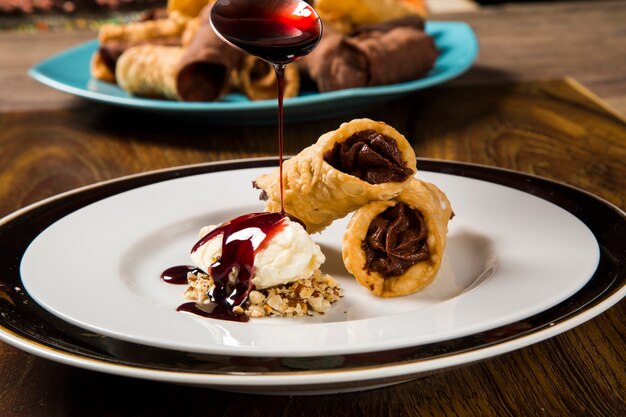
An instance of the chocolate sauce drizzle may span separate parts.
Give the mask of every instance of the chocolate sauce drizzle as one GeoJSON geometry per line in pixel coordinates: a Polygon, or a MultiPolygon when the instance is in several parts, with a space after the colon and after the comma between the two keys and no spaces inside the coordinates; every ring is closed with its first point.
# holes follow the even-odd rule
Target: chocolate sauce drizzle
{"type": "MultiPolygon", "coordinates": [[[[236,218],[220,225],[204,236],[192,247],[192,253],[217,236],[222,235],[221,257],[213,263],[206,272],[213,278],[214,285],[207,294],[211,303],[205,309],[198,306],[193,302],[183,304],[177,308],[177,311],[193,313],[201,316],[238,321],[248,321],[248,317],[243,314],[234,314],[233,308],[244,304],[253,286],[252,282],[255,256],[258,251],[266,247],[268,243],[286,224],[284,220],[287,216],[283,213],[251,213],[236,218]]],[[[188,272],[201,272],[196,267],[186,265],[169,268],[161,274],[162,280],[174,284],[186,284],[188,272]]]]}
{"type": "Polygon", "coordinates": [[[186,265],[180,265],[178,266],[171,267],[162,272],[161,279],[165,282],[169,284],[178,285],[186,285],[188,281],[187,280],[188,273],[197,273],[201,270],[194,266],[186,265]]]}

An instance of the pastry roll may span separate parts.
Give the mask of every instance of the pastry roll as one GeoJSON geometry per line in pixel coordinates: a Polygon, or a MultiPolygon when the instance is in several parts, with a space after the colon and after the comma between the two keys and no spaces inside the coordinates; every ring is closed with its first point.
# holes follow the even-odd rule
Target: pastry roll
{"type": "MultiPolygon", "coordinates": [[[[111,40],[101,44],[98,50],[94,53],[93,62],[103,65],[111,74],[115,74],[117,62],[124,52],[133,47],[143,45],[180,46],[180,39],[177,37],[170,37],[166,38],[156,38],[149,40],[131,43],[123,40],[111,40]]],[[[92,76],[95,78],[107,81],[107,79],[102,77],[103,73],[99,68],[92,64],[92,76]]]]}
{"type": "MultiPolygon", "coordinates": [[[[374,200],[388,200],[398,195],[416,170],[416,158],[412,147],[403,135],[387,124],[367,119],[355,119],[340,126],[337,130],[329,132],[321,136],[316,143],[306,148],[297,155],[284,163],[284,197],[285,211],[303,222],[309,233],[319,232],[339,218],[374,200]]],[[[265,211],[280,211],[280,186],[278,169],[270,173],[259,176],[254,182],[254,186],[263,190],[262,196],[267,198],[265,211]]]]}
{"type": "MultiPolygon", "coordinates": [[[[238,89],[246,95],[249,99],[254,100],[277,99],[277,94],[276,75],[273,67],[268,63],[258,58],[251,56],[246,56],[240,66],[233,72],[231,81],[234,87],[238,89]]],[[[284,98],[294,97],[298,95],[300,88],[300,77],[299,72],[296,66],[292,64],[286,66],[284,74],[284,98]]]]}
{"type": "Polygon", "coordinates": [[[347,270],[354,275],[358,282],[376,295],[382,297],[392,297],[406,295],[422,289],[433,281],[441,265],[447,234],[447,225],[452,215],[452,210],[446,195],[432,184],[412,178],[405,189],[393,200],[372,202],[359,208],[354,214],[343,237],[342,257],[347,270]]]}
{"type": "Polygon", "coordinates": [[[98,52],[97,52],[92,55],[90,63],[90,71],[93,78],[104,81],[115,83],[115,75],[102,59],[102,55],[98,52]]]}
{"type": "Polygon", "coordinates": [[[345,33],[355,26],[383,22],[407,16],[415,15],[425,17],[427,13],[424,0],[316,0],[315,5],[316,9],[324,22],[327,22],[337,29],[345,33]]]}
{"type": "Polygon", "coordinates": [[[424,22],[416,15],[379,24],[359,27],[346,36],[329,28],[325,29],[324,34],[317,48],[297,63],[302,71],[316,83],[319,91],[324,92],[349,88],[386,85],[414,80],[426,75],[435,63],[438,53],[433,39],[423,32],[424,22]]]}
{"type": "Polygon", "coordinates": [[[131,44],[148,41],[153,39],[164,38],[180,37],[184,31],[191,18],[175,11],[168,14],[166,18],[160,18],[152,20],[148,20],[129,23],[124,25],[112,24],[105,24],[100,28],[98,38],[101,44],[114,40],[126,42],[131,44]]]}
{"type": "Polygon", "coordinates": [[[201,16],[200,22],[186,48],[146,44],[133,47],[125,51],[118,60],[115,73],[118,84],[127,91],[140,96],[157,97],[195,102],[215,100],[228,89],[228,74],[243,58],[243,53],[238,51],[224,43],[215,33],[211,27],[208,18],[208,6],[201,16]]]}
{"type": "Polygon", "coordinates": [[[182,48],[146,44],[133,47],[124,52],[119,59],[116,68],[115,77],[120,87],[135,95],[150,97],[163,97],[171,99],[180,99],[177,89],[176,79],[179,63],[184,52],[182,48]]]}
{"type": "Polygon", "coordinates": [[[215,0],[167,0],[167,9],[169,13],[177,12],[183,15],[193,17],[197,17],[200,13],[203,8],[209,4],[213,4],[215,0]]]}
{"type": "Polygon", "coordinates": [[[177,94],[182,100],[195,102],[212,101],[217,99],[226,92],[229,86],[229,75],[233,69],[239,66],[244,57],[244,53],[228,45],[218,37],[211,26],[209,17],[211,8],[207,5],[201,13],[199,22],[191,39],[184,42],[189,42],[181,59],[176,77],[177,94]]]}
{"type": "Polygon", "coordinates": [[[184,16],[177,12],[173,12],[162,18],[158,15],[148,16],[148,20],[139,21],[123,25],[107,24],[102,26],[98,34],[99,46],[92,59],[91,73],[94,78],[106,81],[115,81],[114,76],[118,59],[126,50],[132,47],[145,44],[152,44],[168,46],[180,46],[182,35],[190,21],[189,17],[184,16]]]}

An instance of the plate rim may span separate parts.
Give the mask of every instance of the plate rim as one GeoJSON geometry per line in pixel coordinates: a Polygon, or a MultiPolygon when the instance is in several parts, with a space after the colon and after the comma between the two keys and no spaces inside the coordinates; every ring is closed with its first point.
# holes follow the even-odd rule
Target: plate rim
{"type": "MultiPolygon", "coordinates": [[[[205,112],[211,113],[230,112],[228,113],[271,111],[275,111],[275,100],[246,101],[242,102],[206,102],[198,103],[156,99],[149,99],[138,97],[119,97],[99,92],[94,92],[70,85],[48,75],[42,69],[54,62],[60,60],[67,59],[67,55],[73,54],[85,49],[95,48],[98,42],[96,38],[61,51],[37,63],[28,70],[28,75],[37,81],[54,89],[80,97],[102,103],[147,110],[205,112]]],[[[347,100],[357,100],[373,96],[380,100],[386,96],[406,94],[451,80],[466,72],[473,64],[478,56],[479,48],[477,36],[469,24],[459,21],[426,21],[426,31],[436,29],[449,32],[459,31],[464,33],[464,53],[465,59],[461,65],[455,65],[453,69],[445,72],[441,75],[436,74],[407,82],[381,86],[354,88],[302,96],[285,100],[285,109],[294,109],[317,104],[339,102],[347,100]]]]}
{"type": "MultiPolygon", "coordinates": [[[[591,319],[614,305],[626,295],[626,285],[622,284],[607,297],[605,291],[565,317],[538,328],[529,333],[510,336],[487,345],[443,356],[405,362],[393,362],[347,369],[300,370],[285,372],[227,372],[221,373],[155,369],[143,365],[118,363],[70,352],[15,333],[3,323],[0,323],[0,339],[27,352],[59,362],[83,368],[115,374],[163,381],[225,387],[252,387],[260,383],[276,386],[287,384],[293,389],[297,385],[307,386],[322,383],[327,385],[365,381],[385,381],[389,378],[407,379],[414,375],[484,359],[524,347],[562,333],[591,319]],[[591,307],[583,309],[597,300],[601,300],[591,307]]],[[[203,163],[163,169],[130,175],[89,185],[47,198],[11,213],[0,220],[0,233],[6,224],[32,210],[67,197],[74,196],[107,184],[120,183],[133,178],[150,178],[161,173],[192,172],[186,175],[192,175],[195,168],[222,170],[265,166],[278,160],[274,157],[260,158],[203,163]]],[[[557,186],[586,195],[617,215],[626,223],[626,213],[617,206],[585,190],[557,181],[509,169],[462,162],[445,161],[434,159],[420,158],[417,162],[437,164],[444,168],[449,167],[460,169],[470,167],[489,172],[504,172],[524,178],[535,179],[553,187],[557,186]]],[[[170,177],[148,182],[154,183],[170,177]]]]}

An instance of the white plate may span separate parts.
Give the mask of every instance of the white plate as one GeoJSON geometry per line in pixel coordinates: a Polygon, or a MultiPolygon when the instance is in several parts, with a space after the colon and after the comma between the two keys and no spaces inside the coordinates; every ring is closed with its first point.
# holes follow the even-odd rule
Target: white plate
{"type": "MultiPolygon", "coordinates": [[[[75,190],[26,207],[0,220],[0,339],[26,351],[59,362],[106,373],[228,390],[277,394],[316,394],[361,390],[402,382],[442,369],[480,360],[527,346],[569,330],[605,311],[626,296],[626,272],[623,267],[626,214],[611,204],[581,190],[533,176],[495,168],[445,161],[419,160],[420,176],[436,181],[451,196],[457,215],[452,222],[446,263],[436,283],[424,293],[400,300],[376,300],[346,278],[340,279],[348,295],[343,306],[352,306],[355,316],[342,315],[344,310],[337,307],[328,322],[282,320],[278,319],[241,324],[240,329],[261,329],[278,332],[331,329],[330,335],[371,324],[367,332],[378,332],[368,340],[372,349],[409,343],[379,324],[389,323],[415,340],[431,340],[402,348],[370,351],[362,346],[346,348],[353,353],[331,354],[261,356],[254,348],[237,346],[224,347],[225,354],[189,352],[134,343],[88,331],[56,316],[38,305],[23,287],[41,262],[58,268],[54,275],[45,270],[49,291],[59,298],[57,283],[62,283],[82,254],[96,263],[83,271],[83,276],[102,270],[110,271],[109,284],[95,283],[106,291],[117,286],[121,299],[108,299],[94,291],[85,297],[90,308],[77,314],[74,321],[83,321],[83,313],[92,313],[96,301],[105,304],[106,317],[125,316],[115,323],[137,321],[123,311],[130,308],[167,318],[165,322],[152,320],[144,324],[153,330],[176,320],[204,333],[213,328],[225,336],[223,342],[233,344],[224,331],[226,323],[175,314],[170,308],[178,304],[179,290],[157,284],[161,268],[184,261],[197,226],[218,218],[232,217],[239,209],[259,207],[246,188],[237,196],[230,187],[222,190],[225,195],[245,202],[221,211],[215,209],[220,199],[214,198],[203,187],[177,201],[180,192],[171,184],[190,184],[196,178],[225,178],[236,181],[254,172],[247,169],[275,165],[275,159],[258,159],[183,167],[136,175],[75,190]],[[33,258],[34,250],[68,221],[73,224],[49,252],[33,258]],[[101,239],[112,240],[116,234],[133,237],[116,248],[109,248],[95,259],[90,254],[101,239]],[[503,314],[485,318],[489,324],[470,322],[486,310],[503,314]],[[90,234],[94,223],[101,223],[111,220],[100,236],[90,234]],[[95,209],[102,218],[83,219],[82,225],[75,223],[83,214],[95,209]],[[412,316],[433,318],[432,323],[410,322],[412,316]],[[599,245],[599,263],[589,280],[584,284],[595,261],[599,245]],[[433,329],[428,335],[410,334],[412,329],[433,329]],[[159,200],[154,204],[136,199],[140,194],[159,200]],[[457,337],[433,341],[447,331],[457,337]],[[534,218],[528,229],[519,226],[522,220],[534,218]],[[529,281],[538,287],[533,291],[522,291],[529,281]],[[109,213],[97,209],[114,203],[109,213]],[[566,234],[567,238],[552,236],[548,231],[566,234]],[[136,204],[150,207],[139,214],[136,204]],[[62,269],[58,271],[61,259],[69,260],[62,269]],[[490,330],[477,330],[509,321],[490,330]],[[253,353],[246,356],[233,356],[247,350],[253,353]],[[149,190],[160,190],[164,193],[156,196],[149,190]],[[77,246],[76,238],[86,238],[77,246]],[[557,302],[553,307],[533,312],[557,302]],[[168,212],[165,222],[159,217],[168,212]],[[162,242],[155,237],[169,237],[162,242]],[[476,332],[458,337],[466,331],[476,332]]],[[[318,237],[330,258],[326,268],[339,276],[342,267],[332,249],[340,223],[318,237]]],[[[72,307],[85,289],[71,288],[71,296],[61,296],[72,307]]],[[[335,339],[328,351],[341,351],[343,341],[335,339]]],[[[364,336],[347,332],[347,337],[362,341],[364,336]]],[[[291,347],[279,347],[288,354],[294,342],[291,347]]]]}
{"type": "Polygon", "coordinates": [[[598,245],[592,233],[580,220],[558,206],[522,191],[470,178],[420,171],[419,178],[437,184],[448,195],[456,215],[451,223],[443,265],[434,284],[423,291],[406,297],[391,299],[377,298],[356,283],[346,271],[341,260],[341,242],[347,219],[336,222],[324,232],[314,237],[328,258],[322,270],[333,275],[344,289],[345,296],[327,315],[296,319],[274,318],[254,319],[247,323],[224,321],[176,312],[184,287],[170,285],[159,280],[160,273],[170,266],[190,263],[188,255],[202,225],[217,224],[247,212],[262,211],[257,192],[251,188],[251,182],[268,168],[258,168],[210,173],[160,182],[115,195],[75,211],[46,229],[31,243],[22,260],[21,275],[26,290],[39,304],[62,319],[94,332],[135,343],[199,353],[264,356],[297,356],[330,355],[387,350],[457,338],[508,324],[548,309],[574,294],[589,280],[596,268],[599,257],[598,245]]]}

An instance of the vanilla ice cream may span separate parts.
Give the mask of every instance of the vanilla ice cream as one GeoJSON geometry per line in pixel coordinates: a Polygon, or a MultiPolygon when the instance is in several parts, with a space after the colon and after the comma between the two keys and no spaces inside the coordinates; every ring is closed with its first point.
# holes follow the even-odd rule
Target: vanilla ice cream
{"type": "MultiPolygon", "coordinates": [[[[253,276],[252,282],[258,290],[292,282],[297,280],[310,278],[326,259],[319,247],[300,224],[285,217],[283,227],[255,254],[253,276]]],[[[191,253],[192,260],[197,267],[208,273],[210,272],[210,266],[216,262],[221,256],[223,235],[219,234],[208,241],[191,253]]],[[[211,231],[217,226],[208,226],[201,229],[200,239],[211,231]]]]}

